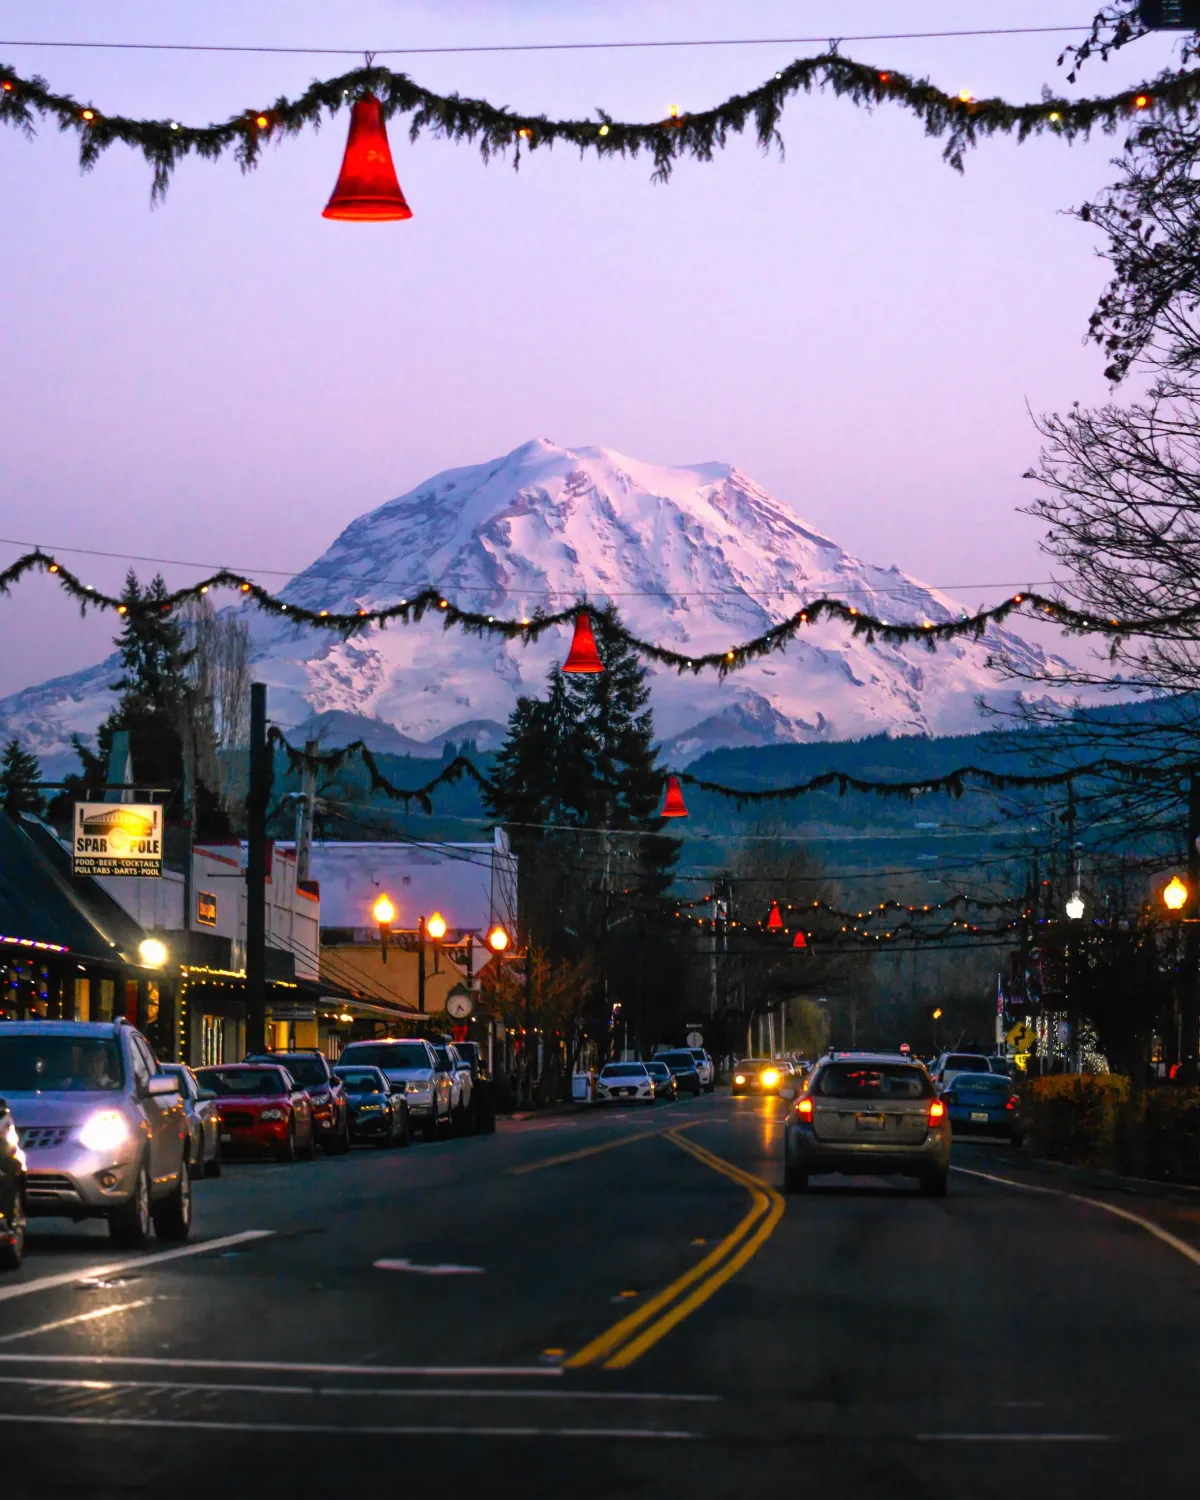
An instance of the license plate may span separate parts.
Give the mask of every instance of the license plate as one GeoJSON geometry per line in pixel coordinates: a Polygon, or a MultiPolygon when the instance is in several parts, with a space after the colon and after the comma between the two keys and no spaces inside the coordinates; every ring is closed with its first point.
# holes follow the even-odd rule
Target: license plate
{"type": "Polygon", "coordinates": [[[222,1143],[232,1143],[232,1132],[221,1132],[220,1139],[222,1143]]]}
{"type": "Polygon", "coordinates": [[[970,1113],[970,1120],[973,1122],[987,1123],[989,1119],[988,1113],[982,1112],[974,1111],[970,1113]]]}
{"type": "Polygon", "coordinates": [[[886,1117],[882,1115],[864,1114],[856,1114],[856,1128],[861,1131],[872,1131],[879,1132],[884,1130],[886,1123],[886,1117]]]}

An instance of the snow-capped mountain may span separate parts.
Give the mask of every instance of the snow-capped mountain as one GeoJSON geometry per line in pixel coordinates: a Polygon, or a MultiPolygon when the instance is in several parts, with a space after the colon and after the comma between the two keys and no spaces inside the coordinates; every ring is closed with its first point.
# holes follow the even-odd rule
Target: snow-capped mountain
{"type": "MultiPolygon", "coordinates": [[[[284,592],[288,600],[334,611],[383,605],[433,585],[466,607],[511,616],[565,605],[581,596],[615,603],[628,627],[644,637],[700,653],[753,637],[817,595],[836,596],[886,620],[945,620],[963,612],[954,600],[897,570],[857,560],[736,469],[721,462],[674,468],[649,465],[600,447],[564,448],[541,438],[489,463],[448,470],[354,521],[284,592]]],[[[837,624],[823,622],[779,653],[723,680],[654,670],[651,707],[669,760],[679,765],[715,747],[854,738],[874,733],[958,733],[981,727],[977,700],[1010,701],[1014,692],[987,663],[990,656],[1004,654],[1029,671],[1051,666],[1041,649],[1006,630],[928,650],[868,643],[837,624]]],[[[447,739],[473,738],[482,749],[496,743],[518,694],[542,692],[548,667],[566,654],[568,631],[532,647],[465,636],[428,617],[418,626],[374,629],[347,641],[252,614],[256,677],[269,685],[269,715],[280,724],[365,729],[382,749],[417,741],[434,755],[447,739]]],[[[14,733],[45,758],[67,749],[71,731],[91,733],[111,703],[114,662],[0,699],[0,733],[14,733]]]]}

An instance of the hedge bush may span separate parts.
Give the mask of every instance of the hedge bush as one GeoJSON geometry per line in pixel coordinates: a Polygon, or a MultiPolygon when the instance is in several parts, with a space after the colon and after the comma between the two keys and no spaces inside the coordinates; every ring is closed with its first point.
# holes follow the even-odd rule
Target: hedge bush
{"type": "Polygon", "coordinates": [[[1027,1142],[1035,1154],[1054,1161],[1163,1181],[1200,1184],[1200,1089],[1186,1089],[1172,1085],[1155,1086],[1135,1095],[1128,1078],[1116,1075],[1061,1075],[1029,1080],[1022,1088],[1027,1142]]]}

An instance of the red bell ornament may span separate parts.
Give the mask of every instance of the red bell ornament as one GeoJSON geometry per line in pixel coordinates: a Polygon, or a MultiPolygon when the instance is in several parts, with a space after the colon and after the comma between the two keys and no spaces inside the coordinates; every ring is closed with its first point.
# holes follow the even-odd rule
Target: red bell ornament
{"type": "Polygon", "coordinates": [[[780,911],[778,901],[773,901],[770,910],[766,925],[768,931],[781,931],[784,925],[780,911]]]}
{"type": "Polygon", "coordinates": [[[380,101],[371,93],[354,101],[342,167],[332,195],[323,212],[325,218],[345,221],[372,222],[410,219],[412,214],[399,185],[393,163],[380,101]]]}
{"type": "Polygon", "coordinates": [[[567,659],[563,666],[563,672],[585,674],[602,672],[604,667],[597,648],[588,613],[584,611],[576,616],[572,645],[567,659]]]}
{"type": "Polygon", "coordinates": [[[802,950],[807,948],[807,943],[805,934],[802,930],[798,930],[793,941],[793,948],[802,950]]]}
{"type": "Polygon", "coordinates": [[[679,778],[675,775],[669,775],[667,782],[664,804],[659,816],[663,818],[682,817],[688,817],[688,811],[684,802],[679,778]]]}

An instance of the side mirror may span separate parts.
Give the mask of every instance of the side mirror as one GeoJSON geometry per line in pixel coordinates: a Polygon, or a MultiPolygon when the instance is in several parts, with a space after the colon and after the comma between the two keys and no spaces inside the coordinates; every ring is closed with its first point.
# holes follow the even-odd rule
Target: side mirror
{"type": "Polygon", "coordinates": [[[779,1097],[786,1100],[792,1100],[797,1096],[797,1091],[794,1087],[781,1086],[778,1091],[779,1097]]]}
{"type": "Polygon", "coordinates": [[[173,1094],[177,1096],[180,1092],[179,1080],[171,1074],[156,1074],[149,1079],[148,1093],[149,1097],[164,1097],[173,1094]]]}
{"type": "Polygon", "coordinates": [[[211,1090],[200,1088],[197,1095],[198,1102],[205,1102],[213,1100],[217,1098],[217,1094],[211,1090]]]}

